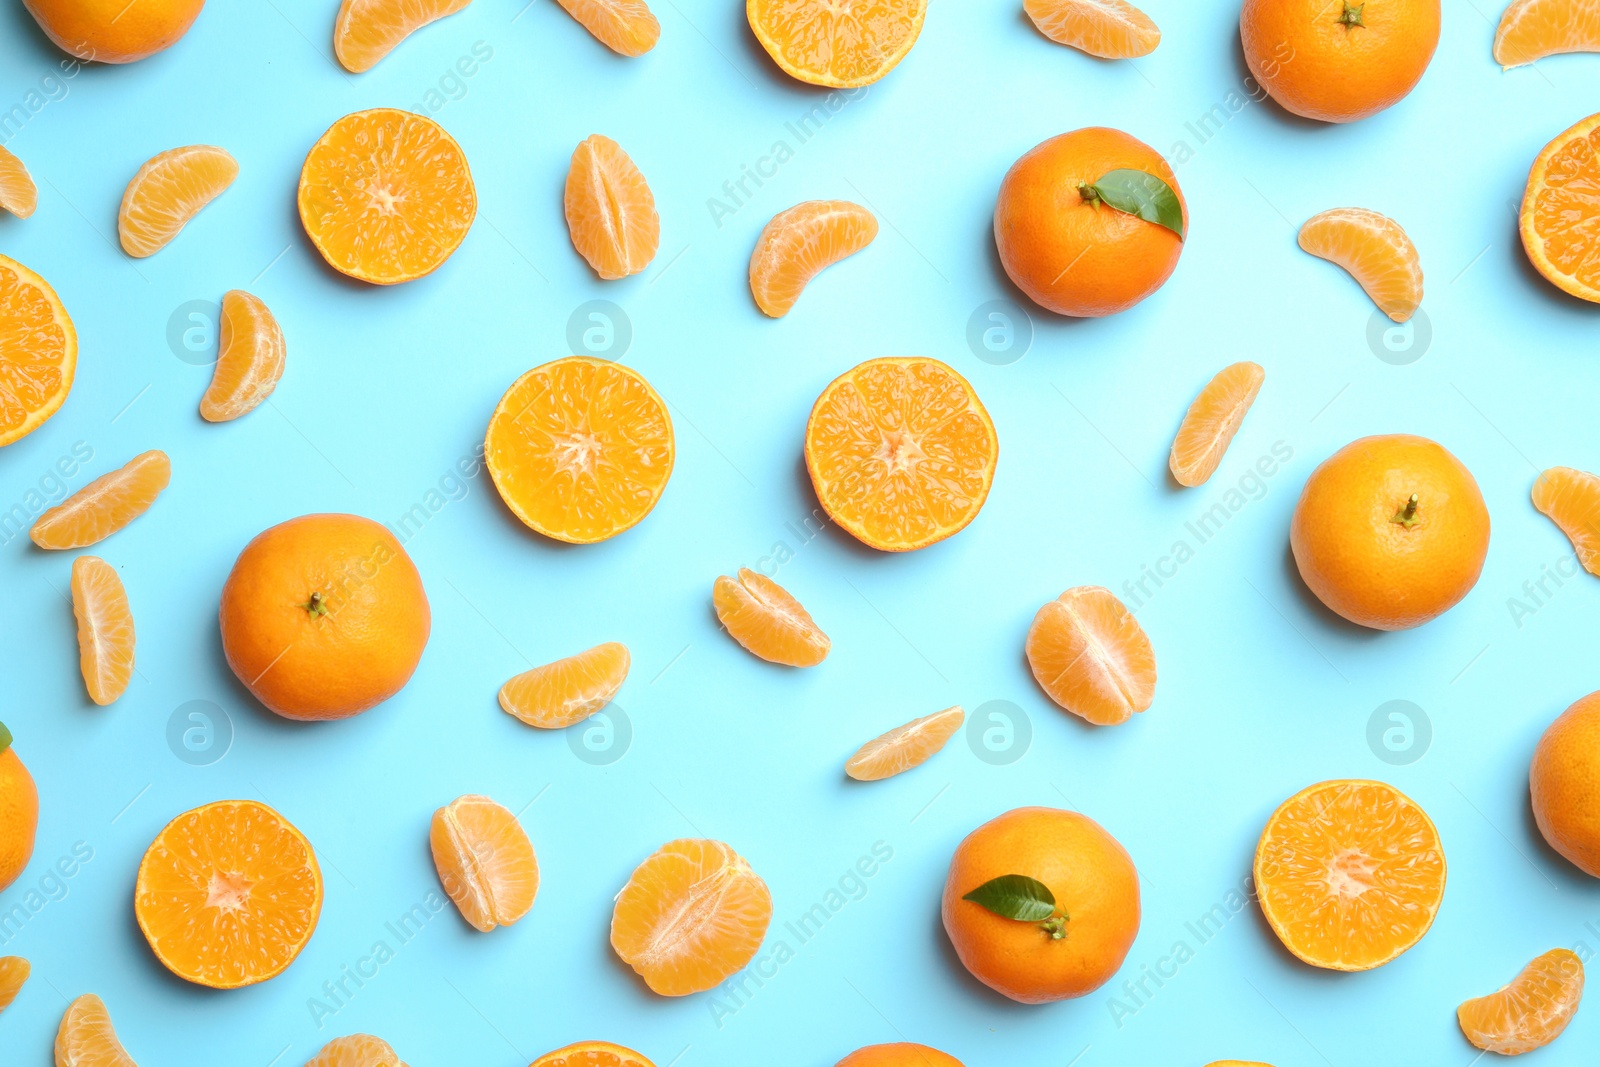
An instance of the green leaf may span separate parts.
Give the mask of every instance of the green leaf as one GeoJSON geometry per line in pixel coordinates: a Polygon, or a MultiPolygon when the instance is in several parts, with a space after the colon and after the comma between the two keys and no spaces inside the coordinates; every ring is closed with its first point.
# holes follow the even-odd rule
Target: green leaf
{"type": "Polygon", "coordinates": [[[1002,917],[1019,921],[1040,922],[1051,918],[1055,911],[1056,901],[1050,889],[1042,883],[1028,876],[1012,874],[998,877],[974,889],[963,897],[1002,917]]]}
{"type": "Polygon", "coordinates": [[[0,725],[0,753],[2,753],[11,746],[13,739],[12,735],[2,722],[0,725]]]}
{"type": "Polygon", "coordinates": [[[1184,218],[1182,204],[1173,188],[1163,179],[1147,172],[1131,169],[1118,169],[1107,172],[1095,183],[1085,185],[1079,192],[1087,199],[1100,201],[1115,209],[1168,228],[1182,239],[1184,235],[1184,218]]]}

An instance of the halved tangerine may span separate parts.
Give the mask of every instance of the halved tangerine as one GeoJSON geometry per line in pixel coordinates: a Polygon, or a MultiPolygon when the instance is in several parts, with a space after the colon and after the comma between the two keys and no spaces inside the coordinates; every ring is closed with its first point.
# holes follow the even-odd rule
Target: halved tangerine
{"type": "Polygon", "coordinates": [[[543,535],[572,543],[593,543],[615,536],[640,522],[656,505],[672,472],[675,450],[672,424],[665,403],[640,373],[620,364],[574,355],[542,365],[522,375],[504,394],[489,422],[485,445],[485,462],[504,502],[525,524],[543,535]]]}
{"type": "Polygon", "coordinates": [[[3,1011],[14,1002],[31,973],[31,966],[26,958],[18,956],[0,957],[0,1011],[3,1011]]]}
{"type": "Polygon", "coordinates": [[[97,995],[85,994],[73,1001],[63,1013],[54,1048],[55,1067],[138,1067],[118,1039],[103,1001],[97,995]]]}
{"type": "Polygon", "coordinates": [[[956,706],[911,721],[895,728],[866,743],[847,761],[845,769],[848,776],[859,781],[876,781],[893,776],[920,765],[937,753],[965,722],[965,711],[956,706]]]}
{"type": "Polygon", "coordinates": [[[637,57],[651,50],[657,43],[660,33],[659,23],[644,0],[558,0],[562,7],[599,41],[616,53],[629,57],[637,57]]]}
{"type": "Polygon", "coordinates": [[[713,586],[713,606],[722,625],[737,642],[753,654],[767,661],[795,667],[815,666],[827,656],[832,643],[800,603],[772,579],[746,568],[740,568],[737,577],[719,576],[713,586]]]}
{"type": "Polygon", "coordinates": [[[1056,704],[1096,725],[1113,725],[1127,721],[1133,713],[1146,711],[1153,702],[1157,677],[1156,659],[1148,636],[1130,611],[1107,589],[1096,586],[1080,586],[1068,590],[1038,610],[1026,639],[1025,652],[1036,681],[1056,704]]]}
{"type": "Polygon", "coordinates": [[[349,71],[359,73],[369,70],[414,32],[433,22],[462,10],[471,0],[342,0],[333,34],[334,51],[340,63],[349,71]]]}
{"type": "Polygon", "coordinates": [[[286,350],[282,331],[272,313],[260,299],[242,290],[231,290],[224,295],[221,305],[221,320],[219,332],[219,353],[211,382],[201,401],[200,410],[202,417],[211,422],[230,421],[250,412],[273,392],[284,370],[286,350]]]}
{"type": "Polygon", "coordinates": [[[499,701],[503,710],[529,725],[545,729],[562,729],[584,720],[607,705],[614,697],[626,678],[630,667],[630,654],[626,646],[616,642],[607,642],[572,656],[533,668],[507,681],[500,690],[499,701]]]}
{"type": "Polygon", "coordinates": [[[1052,40],[1104,59],[1136,58],[1149,54],[1158,46],[1161,36],[1159,29],[1146,13],[1124,0],[1024,0],[1024,10],[1039,31],[1052,40]]]}
{"type": "Polygon", "coordinates": [[[530,1067],[655,1067],[651,1060],[641,1054],[623,1046],[601,1041],[585,1041],[572,1044],[540,1056],[530,1067]]]}
{"type": "Polygon", "coordinates": [[[239,173],[238,164],[226,150],[215,146],[195,145],[172,149],[154,156],[142,166],[126,188],[118,215],[118,228],[121,245],[128,255],[141,258],[149,256],[167,245],[195,215],[230,186],[239,173]]]}
{"type": "Polygon", "coordinates": [[[669,842],[642,863],[616,897],[610,942],[620,958],[634,969],[654,992],[666,996],[682,996],[712,988],[745,966],[758,951],[771,920],[772,904],[767,885],[731,847],[715,840],[681,839],[669,842]]]}
{"type": "Polygon", "coordinates": [[[392,1047],[380,1038],[365,1034],[356,1034],[336,1038],[328,1042],[304,1067],[407,1067],[392,1047]]]}
{"type": "Polygon", "coordinates": [[[1550,141],[1532,163],[1519,215],[1519,232],[1528,258],[1541,275],[1563,291],[1587,301],[1600,302],[1600,240],[1594,233],[1600,225],[1600,132],[1600,113],[1579,121],[1550,141]]]}
{"type": "Polygon", "coordinates": [[[1512,981],[1493,994],[1467,1000],[1458,1007],[1458,1021],[1467,1039],[1480,1049],[1504,1055],[1519,1055],[1551,1043],[1565,1030],[1578,1009],[1586,978],[1581,958],[1570,950],[1558,947],[1535,958],[1512,981]]]}
{"type": "Polygon", "coordinates": [[[487,796],[465,795],[436,811],[431,824],[430,847],[441,883],[468,923],[481,932],[513,924],[526,915],[533,905],[539,885],[539,870],[533,846],[514,814],[487,796]]]}
{"type": "Polygon", "coordinates": [[[150,450],[135,457],[122,467],[90,482],[58,505],[45,511],[30,530],[30,538],[39,548],[55,550],[75,549],[92,545],[118,532],[147,511],[170,482],[171,464],[162,450],[150,450]]]}
{"type": "Polygon", "coordinates": [[[1503,13],[1493,42],[1493,58],[1505,68],[1529,64],[1554,54],[1600,51],[1600,10],[1592,0],[1514,0],[1503,13]]]}
{"type": "Polygon", "coordinates": [[[0,209],[8,211],[19,218],[29,218],[37,207],[37,188],[22,161],[7,149],[0,147],[0,209]]]}
{"type": "Polygon", "coordinates": [[[654,197],[642,173],[623,149],[612,139],[596,133],[580,143],[573,153],[565,185],[564,210],[573,246],[602,280],[616,280],[645,270],[659,248],[660,224],[654,197]]]}
{"type": "Polygon", "coordinates": [[[1186,487],[1196,487],[1207,481],[1216,470],[1264,382],[1264,369],[1254,362],[1243,361],[1224,368],[1204,388],[1186,412],[1169,454],[1169,467],[1176,481],[1186,487]]]}
{"type": "Polygon", "coordinates": [[[847,4],[832,0],[747,0],[747,18],[754,34],[779,67],[795,79],[815,85],[833,87],[854,87],[869,84],[883,77],[909,53],[922,29],[928,0],[851,0],[847,4]]]}
{"type": "Polygon", "coordinates": [[[1431,927],[1446,887],[1446,863],[1436,828],[1422,809],[1392,786],[1369,780],[1331,780],[1308,787],[1284,802],[1269,819],[1255,853],[1254,878],[1260,906],[1270,926],[1290,952],[1312,966],[1344,971],[1369,970],[1392,960],[1417,943],[1431,927]]]}
{"type": "Polygon", "coordinates": [[[878,222],[868,209],[848,201],[807,201],[777,214],[763,229],[751,258],[749,270],[750,289],[759,308],[772,318],[786,315],[811,280],[825,268],[863,249],[878,233],[878,222]]]}
{"type": "Polygon", "coordinates": [[[478,211],[476,191],[465,155],[457,142],[431,118],[393,108],[376,108],[349,114],[335,122],[312,147],[302,168],[298,191],[298,211],[308,237],[327,262],[342,273],[375,284],[396,284],[426,276],[444,263],[463,241],[478,211]]]}
{"type": "Polygon", "coordinates": [[[89,695],[96,704],[104,706],[114,702],[125,692],[134,670],[135,642],[134,622],[123,583],[114,568],[98,557],[85,555],[74,560],[71,576],[71,589],[80,655],[80,669],[89,695]]]}
{"type": "Polygon", "coordinates": [[[1532,492],[1532,500],[1535,508],[1553,520],[1572,543],[1579,562],[1590,574],[1600,575],[1600,476],[1566,467],[1554,467],[1543,471],[1535,481],[1532,492]]]}
{"type": "Polygon", "coordinates": [[[1416,248],[1401,226],[1392,219],[1365,208],[1337,208],[1322,212],[1308,220],[1299,231],[1298,243],[1305,252],[1334,263],[1347,271],[1381,310],[1395,322],[1405,322],[1413,316],[1423,297],[1423,276],[1416,248]]]}
{"type": "Polygon", "coordinates": [[[78,350],[78,338],[71,319],[54,290],[39,275],[9,257],[0,254],[0,446],[11,444],[34,431],[62,407],[74,381],[78,350]]]}

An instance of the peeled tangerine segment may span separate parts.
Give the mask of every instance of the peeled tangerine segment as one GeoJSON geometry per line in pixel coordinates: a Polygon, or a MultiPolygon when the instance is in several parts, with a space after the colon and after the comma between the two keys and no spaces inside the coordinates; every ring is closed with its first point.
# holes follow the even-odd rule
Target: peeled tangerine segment
{"type": "Polygon", "coordinates": [[[757,953],[772,918],[772,901],[766,884],[731,847],[715,840],[680,839],[669,842],[640,865],[616,898],[611,929],[611,943],[618,956],[635,970],[656,994],[679,997],[712,988],[745,966],[757,953]]]}
{"type": "Polygon", "coordinates": [[[201,416],[211,422],[230,421],[250,412],[273,392],[284,370],[286,349],[282,332],[272,313],[260,299],[242,290],[231,290],[223,296],[219,342],[219,354],[212,380],[200,404],[201,416]]]}
{"type": "Polygon", "coordinates": [[[1118,598],[1101,586],[1083,586],[1070,589],[1039,609],[1027,635],[1025,649],[1034,677],[1054,702],[1095,725],[1117,725],[1152,706],[1157,678],[1156,662],[1151,643],[1139,623],[1118,598]]]}
{"type": "Polygon", "coordinates": [[[44,512],[29,532],[37,547],[57,550],[74,549],[94,544],[116,533],[148,510],[170,481],[171,468],[169,458],[161,450],[152,450],[138,455],[123,467],[92,481],[59,505],[44,512]]]}
{"type": "Polygon", "coordinates": [[[81,672],[89,695],[96,704],[104,706],[114,702],[125,692],[134,670],[135,644],[134,622],[123,583],[113,568],[99,557],[85,555],[74,560],[71,577],[72,601],[77,624],[81,672]]]}
{"type": "Polygon", "coordinates": [[[1502,15],[1493,44],[1493,58],[1505,68],[1529,64],[1553,54],[1600,51],[1600,4],[1593,0],[1514,0],[1502,15]]]}
{"type": "Polygon", "coordinates": [[[1545,471],[1537,478],[1532,491],[1532,500],[1536,508],[1554,521],[1572,543],[1579,562],[1591,574],[1600,575],[1600,476],[1566,467],[1554,467],[1545,471]]]}
{"type": "Polygon", "coordinates": [[[118,227],[121,244],[127,255],[140,258],[150,256],[170,242],[199,211],[228,188],[238,175],[239,167],[233,157],[221,147],[197,145],[177,148],[160,153],[144,164],[127,186],[119,213],[118,227]]]}
{"type": "Polygon", "coordinates": [[[73,1001],[63,1015],[55,1044],[55,1067],[138,1067],[117,1038],[104,1003],[98,996],[86,994],[73,1001]]]}
{"type": "Polygon", "coordinates": [[[1467,1000],[1458,1007],[1458,1022],[1469,1041],[1480,1049],[1504,1055],[1517,1055],[1547,1045],[1563,1032],[1578,1009],[1584,987],[1585,975],[1582,961],[1573,951],[1556,948],[1535,958],[1511,982],[1493,994],[1467,1000]]]}
{"type": "Polygon", "coordinates": [[[1100,58],[1112,59],[1141,57],[1153,51],[1160,42],[1160,30],[1144,11],[1122,0],[1025,0],[1023,8],[1040,32],[1050,39],[1100,58]]]}
{"type": "Polygon", "coordinates": [[[893,776],[920,765],[938,752],[965,722],[965,711],[957,706],[906,723],[883,734],[862,746],[846,764],[846,775],[860,781],[876,781],[893,776]]]}
{"type": "Polygon", "coordinates": [[[37,190],[34,182],[20,159],[4,148],[0,146],[0,207],[19,218],[28,218],[34,213],[37,203],[37,190]]]}
{"type": "Polygon", "coordinates": [[[28,960],[19,956],[0,957],[0,1012],[13,1003],[31,973],[31,967],[28,960]]]}
{"type": "Polygon", "coordinates": [[[596,133],[581,143],[573,153],[565,188],[565,213],[573,246],[602,279],[615,280],[643,271],[653,259],[659,247],[660,226],[654,198],[641,171],[615,141],[596,133]]]}
{"type": "Polygon", "coordinates": [[[737,577],[721,576],[714,582],[713,603],[718,619],[736,641],[753,654],[767,661],[795,667],[806,667],[818,665],[829,652],[832,643],[800,603],[772,579],[746,568],[741,568],[737,577]]]}
{"type": "Polygon", "coordinates": [[[774,318],[787,314],[809,282],[824,269],[864,248],[878,233],[878,222],[869,210],[850,201],[808,201],[779,213],[763,228],[750,262],[749,277],[753,298],[764,313],[774,318]]]}
{"type": "Polygon", "coordinates": [[[631,656],[625,646],[616,642],[607,642],[572,656],[534,668],[511,679],[500,689],[499,700],[503,710],[531,726],[547,729],[560,729],[576,724],[606,706],[614,697],[627,677],[631,656]]]}
{"type": "Polygon", "coordinates": [[[335,1038],[323,1047],[319,1053],[306,1063],[304,1067],[407,1067],[388,1043],[374,1036],[363,1034],[356,1034],[335,1038]]]}
{"type": "Polygon", "coordinates": [[[333,39],[335,53],[340,63],[351,72],[360,73],[371,69],[405,39],[420,28],[463,9],[471,0],[343,0],[337,16],[333,39]]]}
{"type": "Polygon", "coordinates": [[[434,812],[430,835],[430,845],[441,883],[468,923],[483,933],[516,922],[528,913],[535,899],[539,884],[539,873],[534,848],[512,812],[484,795],[465,795],[434,812]]]}
{"type": "Polygon", "coordinates": [[[598,40],[613,51],[624,56],[636,57],[650,51],[656,44],[660,35],[659,22],[643,0],[558,0],[562,7],[598,40]]]}
{"type": "Polygon", "coordinates": [[[1207,384],[1189,408],[1181,424],[1170,451],[1169,467],[1177,483],[1187,487],[1196,487],[1206,482],[1216,470],[1264,382],[1264,369],[1254,362],[1244,361],[1226,367],[1207,384]]]}
{"type": "Polygon", "coordinates": [[[1423,278],[1417,250],[1398,222],[1376,212],[1361,208],[1335,208],[1315,215],[1304,224],[1299,233],[1299,245],[1306,252],[1344,267],[1383,312],[1396,322],[1405,322],[1414,314],[1423,297],[1423,278]]]}

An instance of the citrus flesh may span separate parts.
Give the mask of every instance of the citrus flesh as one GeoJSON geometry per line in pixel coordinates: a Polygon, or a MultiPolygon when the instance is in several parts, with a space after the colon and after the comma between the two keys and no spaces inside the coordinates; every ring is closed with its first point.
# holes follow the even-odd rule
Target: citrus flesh
{"type": "Polygon", "coordinates": [[[59,1026],[54,1048],[55,1067],[138,1067],[118,1039],[103,1000],[92,994],[85,994],[73,1001],[65,1011],[59,1026]]]}
{"type": "Polygon", "coordinates": [[[513,813],[484,795],[465,795],[434,812],[430,834],[430,845],[441,883],[468,923],[483,933],[516,922],[529,912],[538,890],[539,872],[534,848],[513,813]]]}
{"type": "Polygon", "coordinates": [[[639,1053],[626,1047],[603,1041],[581,1041],[541,1055],[530,1067],[655,1067],[651,1060],[639,1053]]]}
{"type": "Polygon", "coordinates": [[[607,642],[572,656],[530,669],[506,682],[498,696],[503,710],[531,726],[547,729],[562,729],[584,720],[607,705],[614,697],[627,677],[630,665],[629,649],[617,642],[607,642]]]}
{"type": "Polygon", "coordinates": [[[211,382],[201,401],[200,414],[209,422],[229,421],[248,413],[273,393],[284,370],[286,349],[282,331],[272,313],[260,299],[242,290],[231,290],[224,295],[222,302],[218,357],[211,382]]]}
{"type": "Polygon", "coordinates": [[[125,253],[136,258],[148,257],[166,246],[203,208],[227,189],[239,174],[238,164],[226,150],[215,146],[196,145],[176,148],[158,154],[143,165],[126,188],[118,216],[119,238],[125,253]]]}
{"type": "Polygon", "coordinates": [[[355,73],[365,72],[373,67],[411,34],[431,23],[465,8],[471,0],[342,0],[336,20],[333,37],[335,55],[344,68],[355,73]]]}
{"type": "Polygon", "coordinates": [[[877,781],[902,773],[924,763],[941,749],[965,722],[965,710],[956,706],[911,721],[895,728],[864,744],[846,763],[846,774],[857,781],[877,781]]]}
{"type": "Polygon", "coordinates": [[[797,600],[773,580],[747,568],[741,568],[736,577],[720,576],[713,585],[713,605],[720,623],[739,644],[761,659],[793,667],[816,666],[826,657],[831,647],[831,641],[797,600]]]}
{"type": "Polygon", "coordinates": [[[637,57],[651,50],[661,36],[659,22],[643,0],[558,0],[562,7],[600,42],[618,54],[629,57],[637,57]]]}
{"type": "Polygon", "coordinates": [[[1600,113],[1585,118],[1551,140],[1532,163],[1519,214],[1519,231],[1528,259],[1543,277],[1567,293],[1590,302],[1600,302],[1600,207],[1600,113]]]}
{"type": "Polygon", "coordinates": [[[0,209],[8,211],[19,218],[29,218],[37,207],[37,188],[22,161],[7,149],[0,147],[0,209]]]}
{"type": "Polygon", "coordinates": [[[135,457],[121,468],[95,479],[60,504],[44,512],[30,530],[30,539],[41,549],[63,550],[85,547],[106,539],[146,512],[170,482],[171,468],[169,458],[161,450],[152,450],[135,457]]]}
{"type": "Polygon", "coordinates": [[[830,0],[746,0],[747,19],[758,40],[781,69],[794,78],[810,84],[831,87],[855,87],[870,84],[885,76],[909,53],[923,27],[927,0],[854,0],[846,5],[830,0]]]}
{"type": "Polygon", "coordinates": [[[329,1042],[310,1060],[306,1063],[305,1067],[407,1067],[388,1043],[374,1036],[363,1034],[356,1034],[336,1038],[329,1042]]]}
{"type": "Polygon", "coordinates": [[[1553,949],[1533,959],[1511,982],[1494,993],[1465,1001],[1458,1008],[1457,1017],[1464,1034],[1475,1047],[1502,1055],[1518,1055],[1545,1046],[1561,1035],[1578,1009],[1586,978],[1581,958],[1569,949],[1553,949]]]}
{"type": "Polygon", "coordinates": [[[810,281],[827,267],[861,250],[877,236],[878,222],[868,209],[847,201],[808,201],[779,213],[764,227],[750,261],[749,276],[751,290],[758,307],[770,317],[781,317],[789,312],[810,281]]]}
{"type": "Polygon", "coordinates": [[[82,555],[73,562],[71,581],[72,602],[77,624],[81,672],[90,698],[98,705],[109,705],[124,693],[134,672],[135,628],[125,589],[115,570],[101,558],[82,555]]]}
{"type": "Polygon", "coordinates": [[[1563,53],[1600,51],[1600,6],[1590,0],[1513,0],[1502,14],[1493,43],[1493,58],[1505,68],[1529,64],[1552,55],[1563,53]]]}
{"type": "Polygon", "coordinates": [[[1568,538],[1581,565],[1591,574],[1600,575],[1600,476],[1564,467],[1546,469],[1536,480],[1532,492],[1532,500],[1537,510],[1549,517],[1568,538]]]}
{"type": "Polygon", "coordinates": [[[31,974],[31,965],[26,958],[18,956],[0,957],[0,1011],[3,1011],[13,1003],[31,974]]]}
{"type": "Polygon", "coordinates": [[[627,153],[612,139],[596,133],[580,143],[572,155],[565,187],[564,210],[573,246],[601,279],[614,280],[638,273],[650,264],[659,247],[660,222],[652,192],[644,177],[627,153]]]}
{"type": "Polygon", "coordinates": [[[40,276],[9,257],[0,254],[0,446],[11,444],[36,430],[61,407],[72,387],[77,363],[78,339],[72,321],[54,290],[40,276]]]}
{"type": "Polygon", "coordinates": [[[1303,224],[1298,237],[1300,247],[1310,254],[1337,264],[1349,273],[1379,308],[1394,321],[1405,322],[1414,314],[1423,297],[1423,277],[1416,248],[1397,222],[1376,212],[1361,208],[1335,208],[1318,214],[1303,224]]]}
{"type": "Polygon", "coordinates": [[[1195,487],[1205,483],[1215,472],[1261,388],[1264,378],[1264,369],[1256,363],[1245,361],[1226,366],[1207,384],[1187,411],[1172,445],[1169,456],[1169,469],[1178,483],[1186,487],[1195,487]]]}
{"type": "Polygon", "coordinates": [[[1025,653],[1036,681],[1059,706],[1095,725],[1115,725],[1126,721],[1135,713],[1147,710],[1153,702],[1157,677],[1156,660],[1147,634],[1121,601],[1103,587],[1083,586],[1070,589],[1039,609],[1026,637],[1025,653]]]}
{"type": "Polygon", "coordinates": [[[1157,47],[1161,37],[1159,28],[1143,11],[1124,0],[1024,0],[1024,10],[1039,31],[1052,40],[1104,59],[1136,58],[1147,55],[1157,47]]]}

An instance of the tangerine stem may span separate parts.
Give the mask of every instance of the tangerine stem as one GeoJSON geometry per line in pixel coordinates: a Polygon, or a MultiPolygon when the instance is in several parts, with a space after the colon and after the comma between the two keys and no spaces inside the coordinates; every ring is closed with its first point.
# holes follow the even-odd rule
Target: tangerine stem
{"type": "Polygon", "coordinates": [[[1068,916],[1064,913],[1058,916],[1053,916],[1039,924],[1040,928],[1048,934],[1052,940],[1058,940],[1065,939],[1068,916]]]}
{"type": "Polygon", "coordinates": [[[1364,26],[1363,15],[1364,3],[1353,5],[1345,0],[1342,11],[1336,22],[1347,27],[1353,27],[1364,26]]]}
{"type": "Polygon", "coordinates": [[[1404,525],[1408,529],[1418,521],[1417,515],[1419,503],[1419,495],[1413,492],[1402,510],[1397,513],[1390,521],[1404,525]]]}
{"type": "Polygon", "coordinates": [[[305,607],[312,616],[323,616],[328,614],[328,609],[326,601],[321,592],[313,592],[310,596],[309,600],[305,607]]]}
{"type": "Polygon", "coordinates": [[[1080,182],[1077,187],[1077,191],[1083,201],[1097,204],[1101,199],[1099,192],[1093,185],[1087,182],[1080,182]]]}

